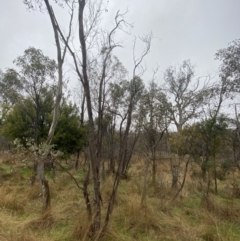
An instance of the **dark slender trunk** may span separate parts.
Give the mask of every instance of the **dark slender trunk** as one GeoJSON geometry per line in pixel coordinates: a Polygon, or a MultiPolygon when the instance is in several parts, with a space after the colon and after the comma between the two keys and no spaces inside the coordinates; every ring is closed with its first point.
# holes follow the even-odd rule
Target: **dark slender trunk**
{"type": "Polygon", "coordinates": [[[207,180],[207,169],[209,168],[207,168],[209,160],[209,157],[207,153],[205,159],[203,162],[201,166],[202,176],[203,181],[206,182],[207,180]]]}
{"type": "Polygon", "coordinates": [[[133,153],[134,149],[138,139],[140,132],[136,133],[138,134],[135,133],[135,138],[133,143],[131,147],[132,148],[127,149],[126,147],[126,159],[125,163],[126,163],[124,166],[123,173],[126,177],[127,175],[127,173],[129,166],[133,153]]]}
{"type": "Polygon", "coordinates": [[[31,178],[31,186],[34,186],[35,182],[36,182],[37,170],[38,163],[35,161],[34,160],[33,166],[31,178]]]}
{"type": "Polygon", "coordinates": [[[115,161],[113,155],[111,155],[109,167],[109,171],[112,173],[116,172],[115,171],[115,161]]]}
{"type": "Polygon", "coordinates": [[[209,149],[208,145],[209,147],[208,141],[206,142],[205,153],[205,158],[201,166],[202,174],[202,178],[205,183],[207,180],[208,162],[209,164],[209,149]]]}
{"type": "Polygon", "coordinates": [[[100,161],[99,157],[96,156],[96,147],[95,149],[96,142],[94,132],[94,125],[92,112],[92,108],[90,96],[90,89],[88,83],[86,87],[85,85],[85,90],[87,106],[89,119],[89,150],[91,166],[92,174],[93,178],[94,194],[93,206],[94,204],[94,212],[93,223],[91,227],[91,231],[94,236],[99,230],[101,226],[101,205],[100,184],[100,161]]]}
{"type": "Polygon", "coordinates": [[[120,180],[122,176],[126,170],[127,162],[127,155],[128,137],[129,133],[132,119],[133,103],[133,96],[129,102],[127,120],[126,127],[125,131],[120,141],[119,161],[118,167],[115,178],[112,190],[112,193],[109,201],[108,208],[104,224],[102,229],[100,235],[104,235],[112,214],[114,205],[115,204],[116,196],[120,180]]]}
{"type": "Polygon", "coordinates": [[[155,188],[156,182],[156,171],[157,173],[156,169],[157,171],[156,157],[156,153],[155,146],[152,151],[152,183],[155,188]]]}
{"type": "Polygon", "coordinates": [[[202,178],[205,183],[207,180],[207,174],[206,176],[207,172],[206,164],[205,160],[202,164],[201,168],[202,174],[202,178]]]}
{"type": "Polygon", "coordinates": [[[77,154],[74,167],[75,167],[76,172],[77,171],[79,166],[79,160],[81,149],[78,149],[77,152],[77,154]]]}
{"type": "Polygon", "coordinates": [[[210,174],[211,173],[207,172],[208,176],[207,185],[206,195],[208,196],[210,188],[211,183],[211,179],[210,174]]]}
{"type": "Polygon", "coordinates": [[[115,129],[111,130],[110,134],[109,149],[109,164],[108,169],[110,173],[114,173],[115,171],[115,162],[114,158],[115,148],[114,137],[115,131],[113,130],[115,129]]]}
{"type": "Polygon", "coordinates": [[[100,159],[99,152],[97,155],[96,143],[94,131],[95,131],[93,118],[91,98],[89,82],[87,71],[87,51],[85,39],[83,14],[85,5],[85,0],[79,0],[79,10],[78,14],[79,28],[79,39],[81,47],[82,59],[82,81],[84,89],[86,100],[89,123],[89,147],[91,167],[93,179],[94,193],[94,198],[93,202],[94,208],[94,213],[93,222],[91,226],[91,232],[94,237],[100,229],[101,225],[101,205],[100,182],[100,159]]]}
{"type": "Polygon", "coordinates": [[[124,159],[121,159],[117,170],[113,186],[112,191],[112,193],[108,204],[108,208],[104,224],[101,231],[101,236],[104,235],[104,234],[106,230],[112,214],[115,201],[118,188],[120,180],[122,175],[123,163],[124,159]]]}
{"type": "Polygon", "coordinates": [[[102,180],[105,181],[105,173],[106,175],[105,168],[105,160],[102,160],[102,180]]]}
{"type": "Polygon", "coordinates": [[[83,186],[83,192],[86,205],[87,209],[88,216],[88,220],[91,221],[92,217],[92,209],[90,200],[88,190],[89,181],[90,177],[90,164],[88,159],[87,162],[87,169],[88,167],[87,171],[83,186]]]}
{"type": "Polygon", "coordinates": [[[173,189],[177,188],[178,179],[179,177],[179,172],[178,168],[173,165],[172,170],[172,187],[173,189]]]}
{"type": "Polygon", "coordinates": [[[147,189],[147,177],[150,160],[148,156],[146,159],[145,165],[144,176],[143,189],[141,202],[141,206],[143,206],[146,201],[147,189]]]}
{"type": "Polygon", "coordinates": [[[214,156],[214,177],[215,191],[216,195],[218,193],[217,178],[217,173],[216,162],[215,153],[214,156]]]}
{"type": "Polygon", "coordinates": [[[182,190],[184,186],[187,174],[188,169],[188,165],[190,161],[190,157],[189,157],[186,163],[185,168],[183,180],[180,187],[175,195],[172,200],[173,201],[176,199],[182,190]]]}

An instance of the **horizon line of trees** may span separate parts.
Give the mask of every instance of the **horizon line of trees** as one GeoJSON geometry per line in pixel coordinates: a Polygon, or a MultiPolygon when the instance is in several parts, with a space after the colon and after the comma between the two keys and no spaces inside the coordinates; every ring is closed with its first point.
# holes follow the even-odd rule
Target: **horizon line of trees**
{"type": "MultiPolygon", "coordinates": [[[[116,40],[116,34],[122,31],[127,32],[133,26],[124,20],[125,14],[118,11],[115,16],[113,28],[109,31],[101,28],[102,15],[106,9],[102,2],[79,0],[78,2],[61,0],[55,2],[69,13],[69,25],[67,31],[62,29],[54,12],[57,5],[47,0],[25,0],[24,2],[29,9],[45,9],[49,16],[56,44],[57,54],[57,63],[43,55],[42,51],[31,47],[24,51],[24,55],[17,58],[15,63],[19,70],[9,69],[0,75],[1,113],[1,134],[10,138],[21,137],[31,137],[38,146],[43,140],[48,144],[59,141],[58,147],[64,147],[66,152],[70,146],[74,146],[72,153],[84,147],[88,155],[86,175],[82,189],[91,226],[88,235],[96,239],[104,235],[112,214],[116,198],[119,183],[122,177],[126,177],[136,145],[141,145],[141,150],[146,154],[145,183],[149,165],[152,164],[153,182],[156,183],[156,169],[158,158],[158,148],[165,139],[166,148],[169,154],[176,152],[181,156],[187,154],[192,158],[201,157],[202,176],[207,183],[213,175],[215,182],[215,189],[217,193],[217,167],[219,163],[217,157],[225,140],[229,140],[228,146],[235,155],[235,164],[238,164],[239,126],[237,105],[233,105],[236,118],[223,118],[221,112],[223,103],[238,98],[240,83],[240,40],[233,41],[228,47],[218,51],[215,56],[222,63],[219,69],[219,79],[213,83],[209,77],[195,79],[194,67],[188,59],[176,67],[170,67],[164,72],[164,85],[158,86],[156,76],[158,68],[153,72],[152,80],[146,87],[143,80],[143,75],[146,70],[143,64],[144,58],[149,54],[153,37],[152,32],[138,39],[134,37],[132,58],[134,65],[130,79],[126,78],[127,72],[123,65],[113,53],[115,48],[122,47],[122,43],[116,40]],[[71,64],[74,72],[81,83],[80,94],[80,105],[71,104],[64,95],[64,84],[63,67],[66,55],[72,60],[71,64]],[[104,178],[107,171],[114,173],[114,180],[106,214],[103,222],[101,187],[101,182],[104,178]],[[72,28],[74,20],[78,26],[78,49],[73,41],[75,32],[72,28]],[[176,137],[168,130],[172,122],[177,128],[176,137]],[[143,46],[142,51],[138,56],[135,50],[139,40],[143,46]],[[231,137],[228,126],[231,121],[234,130],[231,137]],[[89,186],[92,179],[92,201],[90,201],[89,186]]],[[[41,159],[37,164],[41,174],[44,209],[50,207],[49,187],[44,176],[43,163],[41,159]]],[[[172,156],[170,162],[172,177],[172,188],[176,187],[179,180],[179,168],[180,162],[176,162],[172,156]]],[[[185,178],[180,187],[183,188],[185,178]]]]}

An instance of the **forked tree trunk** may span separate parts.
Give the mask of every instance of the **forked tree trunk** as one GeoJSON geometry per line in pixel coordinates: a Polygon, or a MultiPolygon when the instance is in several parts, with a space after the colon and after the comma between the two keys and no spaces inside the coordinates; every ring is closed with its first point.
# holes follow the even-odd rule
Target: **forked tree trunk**
{"type": "MultiPolygon", "coordinates": [[[[54,135],[58,119],[59,112],[61,99],[62,97],[62,84],[63,82],[62,77],[63,79],[62,69],[67,47],[65,46],[64,50],[63,51],[63,55],[62,53],[58,32],[58,26],[51,6],[50,5],[48,0],[44,0],[47,10],[49,14],[54,33],[55,41],[57,49],[58,71],[58,78],[57,95],[55,101],[54,109],[53,113],[53,117],[51,125],[46,142],[48,146],[51,142],[54,135]]],[[[42,186],[43,204],[43,211],[47,210],[50,206],[50,191],[49,186],[44,174],[44,161],[40,158],[37,164],[37,173],[39,181],[42,186]]],[[[69,33],[68,38],[69,39],[71,31],[69,29],[69,33]]],[[[72,20],[72,15],[71,17],[70,24],[72,20]]]]}
{"type": "MultiPolygon", "coordinates": [[[[57,49],[58,70],[58,80],[57,93],[54,106],[53,117],[51,125],[49,131],[46,143],[50,144],[54,135],[56,128],[58,120],[60,105],[60,104],[62,97],[63,74],[63,64],[66,52],[66,45],[65,47],[62,56],[62,52],[59,37],[58,30],[58,26],[56,22],[54,14],[51,6],[50,5],[48,0],[44,0],[49,14],[53,29],[54,33],[55,41],[57,49]]],[[[70,36],[70,31],[69,34],[70,36]]],[[[68,38],[69,40],[69,35],[68,38]]]]}
{"type": "Polygon", "coordinates": [[[119,183],[122,175],[123,165],[123,160],[124,159],[120,160],[116,174],[112,190],[112,193],[108,204],[108,208],[104,224],[99,235],[99,236],[103,236],[106,230],[112,214],[117,192],[119,183]]]}
{"type": "Polygon", "coordinates": [[[42,210],[43,212],[47,211],[50,207],[50,203],[51,201],[50,196],[50,192],[48,182],[45,178],[44,171],[44,160],[41,158],[39,158],[37,168],[37,177],[40,184],[42,188],[42,210]]]}
{"type": "Polygon", "coordinates": [[[174,163],[172,155],[170,146],[168,138],[169,138],[168,130],[167,132],[166,130],[167,136],[167,148],[170,159],[170,163],[172,178],[172,187],[173,189],[177,187],[177,186],[179,175],[178,167],[175,166],[174,163]]]}
{"type": "Polygon", "coordinates": [[[101,236],[104,235],[104,234],[106,230],[112,214],[114,205],[115,204],[116,196],[120,180],[126,169],[127,163],[127,158],[126,154],[128,143],[128,137],[132,120],[133,102],[133,97],[135,96],[131,96],[131,97],[128,108],[127,115],[127,121],[126,128],[121,140],[120,141],[119,161],[119,163],[114,182],[110,199],[108,204],[108,208],[104,224],[99,235],[101,236]]]}
{"type": "Polygon", "coordinates": [[[172,200],[173,201],[176,199],[182,190],[184,186],[187,174],[189,162],[190,162],[190,157],[189,157],[186,163],[185,168],[183,180],[180,187],[177,192],[174,196],[172,200]]]}

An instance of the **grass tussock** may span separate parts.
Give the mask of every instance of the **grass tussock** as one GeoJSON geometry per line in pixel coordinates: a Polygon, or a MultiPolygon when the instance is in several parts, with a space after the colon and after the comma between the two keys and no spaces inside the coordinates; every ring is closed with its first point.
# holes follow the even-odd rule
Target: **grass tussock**
{"type": "Polygon", "coordinates": [[[2,186],[0,189],[0,207],[1,209],[5,209],[12,213],[13,214],[17,213],[19,214],[23,214],[24,212],[24,205],[26,201],[26,200],[23,195],[19,194],[18,191],[19,189],[6,186],[2,186]]]}
{"type": "Polygon", "coordinates": [[[26,229],[35,230],[49,230],[55,225],[55,221],[51,211],[49,210],[41,215],[41,216],[26,223],[24,228],[26,229]]]}
{"type": "MultiPolygon", "coordinates": [[[[223,179],[218,181],[218,194],[214,193],[213,183],[207,196],[206,194],[207,185],[199,178],[200,169],[197,164],[191,164],[184,188],[179,194],[176,200],[172,200],[180,185],[175,189],[171,189],[171,174],[169,164],[165,161],[159,164],[155,184],[152,181],[151,167],[147,177],[147,192],[146,199],[142,202],[144,168],[144,160],[137,160],[131,165],[129,178],[120,181],[112,218],[102,241],[134,241],[138,240],[149,241],[172,241],[176,240],[183,241],[240,241],[240,232],[239,228],[240,222],[240,174],[228,175],[223,179]]],[[[31,185],[28,177],[30,172],[14,160],[0,165],[0,241],[67,241],[88,240],[88,232],[91,226],[91,221],[88,217],[82,191],[78,189],[76,185],[68,174],[59,169],[56,170],[56,175],[54,179],[48,176],[52,200],[51,210],[43,214],[41,212],[42,202],[41,188],[39,184],[31,185]]],[[[103,223],[108,206],[108,202],[111,196],[114,177],[110,175],[101,183],[103,223]]],[[[82,185],[85,173],[82,169],[78,171],[69,170],[78,182],[82,185]]],[[[89,190],[91,201],[93,196],[91,184],[89,190]]],[[[180,173],[179,182],[183,179],[180,173]]]]}
{"type": "Polygon", "coordinates": [[[86,212],[82,212],[84,213],[80,214],[78,220],[76,221],[74,226],[72,230],[72,240],[81,240],[83,241],[88,240],[89,236],[89,231],[91,228],[91,221],[93,220],[89,220],[89,219],[86,212]]]}

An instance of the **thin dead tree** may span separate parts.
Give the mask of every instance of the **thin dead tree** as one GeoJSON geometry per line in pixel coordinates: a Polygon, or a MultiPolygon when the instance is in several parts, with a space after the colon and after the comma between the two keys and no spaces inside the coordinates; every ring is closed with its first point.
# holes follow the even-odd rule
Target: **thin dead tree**
{"type": "Polygon", "coordinates": [[[140,39],[145,45],[142,53],[139,58],[135,57],[136,39],[134,39],[133,54],[134,67],[133,70],[133,77],[131,83],[130,96],[126,114],[122,121],[126,120],[126,124],[125,129],[120,138],[120,146],[118,166],[116,173],[111,195],[108,205],[108,208],[104,224],[100,235],[104,235],[105,233],[112,214],[116,198],[118,187],[122,174],[126,172],[127,168],[127,157],[128,141],[130,129],[132,122],[132,117],[133,109],[135,105],[136,97],[141,89],[137,88],[137,81],[143,74],[145,70],[142,65],[144,59],[150,51],[152,38],[151,32],[149,35],[146,35],[140,39]]]}
{"type": "MultiPolygon", "coordinates": [[[[214,130],[214,126],[216,125],[217,121],[223,102],[227,99],[228,93],[227,86],[228,88],[228,83],[225,78],[221,78],[219,82],[214,85],[207,91],[211,94],[209,94],[209,102],[207,108],[208,106],[209,117],[206,118],[206,120],[209,120],[209,124],[207,130],[205,143],[204,152],[204,159],[202,165],[201,164],[202,176],[203,179],[206,183],[207,175],[206,177],[207,171],[207,166],[209,162],[210,158],[210,144],[214,130]]],[[[216,171],[215,161],[214,159],[214,165],[215,187],[217,190],[216,171]]]]}
{"type": "MultiPolygon", "coordinates": [[[[156,172],[156,166],[153,165],[156,165],[156,148],[159,143],[162,139],[165,132],[165,128],[160,134],[159,132],[159,136],[156,142],[151,140],[151,133],[147,133],[150,135],[150,143],[145,142],[146,152],[145,151],[146,155],[145,165],[144,174],[143,189],[141,202],[141,206],[143,206],[146,201],[147,193],[147,176],[150,162],[152,162],[153,168],[153,179],[154,183],[153,183],[155,186],[156,172]],[[149,148],[150,148],[150,151],[151,155],[149,155],[149,148]]],[[[150,130],[146,129],[146,133],[147,132],[150,130]]]]}
{"type": "Polygon", "coordinates": [[[176,199],[179,195],[183,189],[185,184],[186,179],[188,170],[188,166],[192,158],[192,153],[194,152],[193,135],[194,129],[190,129],[190,131],[188,131],[188,136],[186,137],[184,142],[183,145],[187,147],[188,151],[189,155],[188,153],[187,159],[185,165],[183,177],[182,183],[181,181],[180,186],[175,195],[174,196],[173,195],[172,202],[176,200],[176,199]]]}
{"type": "Polygon", "coordinates": [[[144,124],[143,122],[144,131],[143,133],[144,135],[146,151],[149,152],[150,149],[150,158],[152,161],[152,182],[154,186],[156,182],[157,162],[157,148],[163,136],[162,136],[166,128],[167,124],[165,123],[166,119],[167,102],[165,94],[158,87],[155,81],[156,75],[158,69],[154,70],[151,82],[149,83],[149,87],[142,99],[142,104],[143,118],[144,124]]]}
{"type": "Polygon", "coordinates": [[[79,42],[81,49],[81,57],[77,55],[77,54],[67,41],[58,24],[58,31],[70,54],[72,56],[76,72],[83,86],[84,90],[88,116],[89,138],[89,152],[93,182],[94,190],[94,198],[93,202],[94,208],[93,221],[90,232],[94,237],[101,226],[101,204],[102,202],[100,188],[100,167],[101,159],[102,137],[102,120],[104,108],[104,98],[103,94],[104,88],[104,83],[106,75],[107,62],[114,48],[118,47],[119,44],[114,43],[114,36],[117,30],[121,29],[122,25],[128,25],[123,19],[124,15],[117,11],[115,18],[115,24],[112,30],[107,35],[107,41],[105,41],[103,48],[102,46],[100,55],[103,57],[103,62],[98,87],[98,108],[97,115],[98,119],[97,128],[97,133],[95,133],[95,127],[93,110],[93,104],[91,90],[91,83],[89,77],[89,72],[92,64],[91,57],[91,53],[90,49],[94,43],[96,37],[99,36],[97,31],[99,19],[101,15],[101,2],[96,9],[96,4],[90,1],[88,3],[88,9],[91,8],[91,17],[88,22],[84,16],[84,10],[87,2],[78,0],[78,26],[79,42]]]}
{"type": "Polygon", "coordinates": [[[232,150],[233,148],[233,154],[234,162],[238,169],[240,170],[240,163],[239,165],[240,155],[239,147],[240,137],[240,128],[239,115],[237,109],[237,105],[239,104],[235,104],[234,106],[235,112],[235,118],[234,123],[236,127],[235,126],[235,131],[232,146],[233,144],[232,150]]]}

